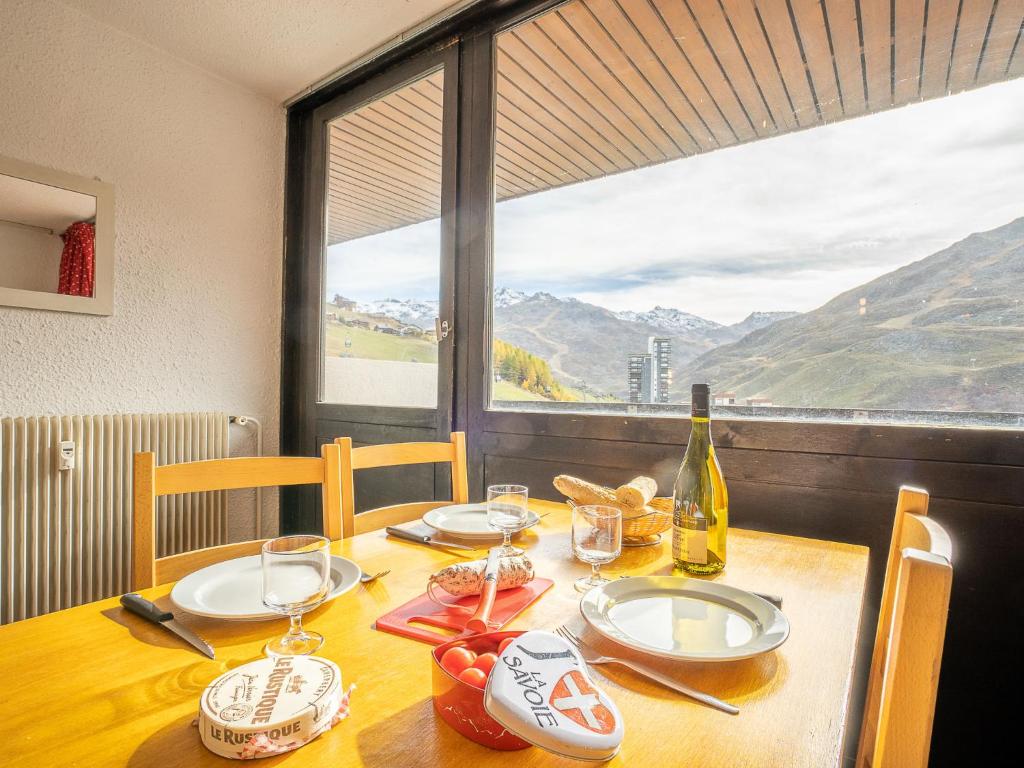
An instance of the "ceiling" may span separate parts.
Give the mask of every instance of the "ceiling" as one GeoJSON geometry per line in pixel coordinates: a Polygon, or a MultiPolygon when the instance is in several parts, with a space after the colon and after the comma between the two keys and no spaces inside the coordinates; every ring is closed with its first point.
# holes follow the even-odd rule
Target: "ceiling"
{"type": "MultiPolygon", "coordinates": [[[[1024,0],[711,0],[575,0],[498,36],[495,156],[495,197],[502,200],[962,91],[1024,74],[1024,44],[1020,44],[1024,0]]],[[[436,73],[341,118],[332,125],[327,242],[332,244],[438,217],[440,209],[441,75],[436,73]]]]}
{"type": "Polygon", "coordinates": [[[462,4],[454,0],[180,0],[165,2],[129,0],[62,0],[66,4],[188,62],[278,102],[283,102],[312,84],[449,7],[462,4]]]}
{"type": "Polygon", "coordinates": [[[0,220],[7,222],[53,230],[52,234],[62,234],[72,222],[93,218],[96,214],[96,199],[89,195],[12,176],[0,175],[0,220]]]}

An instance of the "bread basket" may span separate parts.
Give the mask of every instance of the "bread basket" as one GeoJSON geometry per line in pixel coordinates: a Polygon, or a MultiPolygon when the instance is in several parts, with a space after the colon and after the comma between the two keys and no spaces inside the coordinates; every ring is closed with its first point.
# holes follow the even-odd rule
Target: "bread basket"
{"type": "MultiPolygon", "coordinates": [[[[672,497],[657,497],[652,499],[644,510],[636,510],[619,506],[623,513],[622,526],[623,546],[637,547],[658,544],[661,539],[661,534],[671,528],[673,519],[673,502],[672,497]]],[[[569,497],[566,502],[573,508],[579,505],[569,497]]]]}

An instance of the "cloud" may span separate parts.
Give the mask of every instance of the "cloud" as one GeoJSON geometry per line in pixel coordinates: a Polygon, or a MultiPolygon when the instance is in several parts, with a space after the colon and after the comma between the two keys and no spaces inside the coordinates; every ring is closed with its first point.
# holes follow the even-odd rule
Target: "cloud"
{"type": "MultiPolygon", "coordinates": [[[[753,310],[809,309],[858,284],[930,254],[971,233],[996,227],[1024,214],[1024,78],[955,95],[502,202],[495,207],[495,284],[576,297],[615,309],[646,309],[656,304],[675,307],[723,322],[735,322],[753,310]]],[[[389,296],[436,299],[439,276],[440,229],[436,220],[330,248],[326,289],[365,299],[389,296]]]]}

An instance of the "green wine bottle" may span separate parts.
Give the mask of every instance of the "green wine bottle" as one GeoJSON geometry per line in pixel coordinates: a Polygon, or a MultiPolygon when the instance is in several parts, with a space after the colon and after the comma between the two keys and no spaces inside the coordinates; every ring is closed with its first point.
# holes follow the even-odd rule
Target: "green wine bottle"
{"type": "Polygon", "coordinates": [[[728,495],[723,475],[716,456],[710,433],[709,405],[710,401],[710,387],[706,384],[693,384],[691,398],[691,432],[686,452],[675,482],[673,498],[673,560],[676,567],[693,574],[711,574],[722,570],[725,566],[728,519],[728,495]]]}

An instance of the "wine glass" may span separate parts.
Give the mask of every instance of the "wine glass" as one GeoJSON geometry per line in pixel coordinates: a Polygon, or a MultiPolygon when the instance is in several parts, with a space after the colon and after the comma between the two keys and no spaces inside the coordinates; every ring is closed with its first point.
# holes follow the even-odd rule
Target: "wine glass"
{"type": "Polygon", "coordinates": [[[575,557],[592,565],[592,574],[575,581],[575,589],[582,592],[610,581],[600,575],[600,566],[616,559],[621,554],[622,536],[622,515],[620,510],[614,507],[602,505],[582,505],[574,507],[572,525],[572,538],[575,557]]]}
{"type": "Polygon", "coordinates": [[[494,485],[487,488],[487,521],[489,526],[503,533],[503,542],[500,552],[501,556],[520,555],[523,551],[511,545],[511,534],[525,527],[528,520],[528,487],[520,485],[494,485]]]}
{"type": "Polygon", "coordinates": [[[301,616],[320,605],[331,591],[331,576],[329,546],[330,542],[327,538],[311,535],[295,535],[271,539],[264,543],[261,554],[263,582],[263,603],[268,609],[291,617],[289,631],[283,636],[268,642],[264,648],[268,656],[293,656],[313,654],[324,643],[323,635],[303,630],[301,616]]]}

